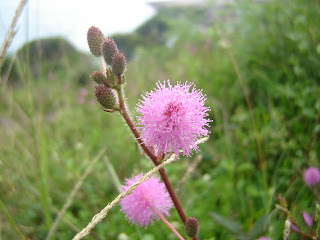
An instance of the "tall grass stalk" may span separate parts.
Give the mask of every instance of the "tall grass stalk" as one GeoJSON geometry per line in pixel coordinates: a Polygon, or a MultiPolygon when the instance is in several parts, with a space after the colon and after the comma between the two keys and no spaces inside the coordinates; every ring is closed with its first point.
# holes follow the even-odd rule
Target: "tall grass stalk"
{"type": "Polygon", "coordinates": [[[223,40],[226,42],[225,49],[226,49],[230,59],[236,75],[242,90],[246,103],[248,107],[250,118],[253,126],[255,139],[258,153],[258,156],[260,164],[260,168],[264,171],[265,167],[264,159],[261,144],[259,137],[259,133],[257,127],[256,120],[254,114],[253,109],[249,95],[249,91],[242,77],[240,69],[237,61],[234,55],[232,47],[230,43],[230,42],[219,28],[218,27],[218,32],[223,40]]]}
{"type": "Polygon", "coordinates": [[[6,205],[0,198],[0,208],[8,220],[10,225],[12,229],[17,235],[21,239],[27,239],[21,232],[17,224],[12,216],[10,212],[6,206],[6,205]]]}
{"type": "Polygon", "coordinates": [[[36,129],[36,145],[39,163],[40,171],[40,178],[41,182],[40,193],[41,204],[42,206],[46,224],[49,229],[51,227],[52,221],[50,213],[50,198],[48,180],[48,164],[47,151],[48,153],[47,146],[47,139],[45,135],[44,136],[42,113],[41,114],[35,121],[37,122],[36,129]]]}
{"type": "Polygon", "coordinates": [[[183,176],[177,186],[175,191],[176,191],[177,195],[180,192],[182,187],[187,180],[192,174],[200,163],[202,161],[203,157],[203,156],[199,154],[199,156],[198,154],[192,164],[187,168],[183,176]]]}
{"type": "Polygon", "coordinates": [[[119,192],[121,188],[121,184],[118,176],[113,166],[109,160],[108,157],[105,156],[103,159],[106,164],[109,174],[110,174],[115,186],[116,186],[117,190],[119,190],[119,192]]]}
{"type": "Polygon", "coordinates": [[[221,37],[226,43],[225,48],[231,61],[231,62],[240,85],[246,102],[248,108],[251,121],[253,127],[254,135],[255,140],[257,149],[260,168],[262,170],[264,181],[265,187],[266,192],[267,190],[267,173],[264,158],[260,139],[260,135],[257,127],[256,120],[253,109],[249,94],[249,91],[242,77],[241,73],[240,68],[234,54],[231,43],[230,42],[221,30],[217,27],[218,32],[221,37]]]}
{"type": "MultiPolygon", "coordinates": [[[[17,32],[16,27],[17,22],[22,12],[24,7],[27,2],[27,0],[21,0],[16,10],[15,15],[12,20],[11,24],[7,32],[1,47],[0,60],[0,72],[6,56],[6,54],[11,44],[14,37],[17,32]]],[[[2,81],[0,74],[0,85],[2,81]]]]}

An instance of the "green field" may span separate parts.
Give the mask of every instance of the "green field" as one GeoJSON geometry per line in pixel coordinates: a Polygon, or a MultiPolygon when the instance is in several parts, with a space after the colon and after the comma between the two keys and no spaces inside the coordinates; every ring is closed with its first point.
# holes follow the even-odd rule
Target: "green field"
{"type": "MultiPolygon", "coordinates": [[[[309,166],[320,167],[320,1],[276,0],[256,3],[241,1],[235,5],[217,12],[217,18],[211,19],[205,14],[208,9],[173,9],[163,10],[133,33],[113,36],[128,58],[125,90],[128,104],[133,119],[137,114],[135,108],[139,98],[155,87],[158,80],[185,81],[192,82],[206,94],[206,106],[210,106],[209,118],[213,120],[210,126],[210,140],[200,145],[201,151],[193,154],[192,158],[182,157],[165,168],[187,216],[195,216],[200,222],[199,240],[227,239],[256,239],[262,235],[274,239],[283,239],[284,226],[287,214],[275,206],[280,203],[276,196],[284,197],[288,205],[287,211],[305,234],[304,238],[293,231],[288,239],[311,239],[313,232],[320,240],[320,220],[314,223],[311,231],[303,221],[302,212],[315,214],[316,202],[320,202],[320,185],[310,189],[303,181],[304,172],[309,166]],[[186,182],[180,183],[190,167],[196,160],[198,165],[187,177],[186,182]]],[[[2,82],[0,89],[0,239],[46,239],[61,209],[67,204],[68,208],[63,211],[51,239],[70,239],[90,222],[93,217],[119,194],[118,183],[123,184],[126,177],[152,169],[152,163],[137,145],[129,129],[118,113],[108,113],[95,101],[94,85],[89,76],[92,71],[99,70],[99,62],[97,58],[79,52],[62,39],[47,40],[42,42],[36,41],[25,45],[10,66],[12,54],[6,60],[1,72],[2,82]],[[42,53],[46,43],[53,52],[42,53]]],[[[145,229],[130,224],[117,206],[110,211],[105,219],[97,225],[86,239],[134,239],[151,240],[176,238],[161,221],[145,229]]],[[[172,209],[168,219],[183,235],[184,228],[176,211],[172,209]]]]}

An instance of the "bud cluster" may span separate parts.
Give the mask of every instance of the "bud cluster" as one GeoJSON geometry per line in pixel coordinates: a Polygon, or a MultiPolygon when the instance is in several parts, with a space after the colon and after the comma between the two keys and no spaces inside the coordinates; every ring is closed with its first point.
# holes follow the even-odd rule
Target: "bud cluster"
{"type": "MultiPolygon", "coordinates": [[[[124,54],[120,52],[115,42],[112,38],[105,38],[101,30],[95,27],[91,27],[88,31],[87,36],[88,44],[92,54],[99,57],[103,71],[95,71],[91,73],[90,77],[98,86],[95,87],[95,95],[99,103],[103,106],[105,111],[110,112],[119,111],[148,156],[153,160],[156,165],[162,161],[167,154],[176,153],[174,154],[179,155],[181,151],[185,155],[189,156],[192,148],[198,149],[195,142],[200,136],[205,136],[209,133],[206,128],[211,120],[205,118],[210,108],[204,106],[205,95],[202,94],[201,90],[195,90],[192,83],[178,84],[174,86],[171,85],[169,80],[162,83],[158,81],[157,88],[154,92],[148,93],[138,105],[137,110],[143,116],[138,116],[138,123],[141,127],[142,136],[138,133],[126,110],[125,98],[123,90],[124,78],[124,73],[126,69],[126,58],[124,54]],[[184,129],[183,133],[175,129],[184,129]],[[191,113],[186,116],[185,112],[191,113]],[[160,128],[165,125],[165,129],[160,128]],[[191,92],[188,90],[192,88],[191,92]]],[[[137,223],[141,226],[147,226],[155,220],[161,219],[172,231],[179,239],[184,239],[164,217],[164,215],[169,215],[169,211],[173,204],[171,200],[177,199],[173,192],[168,193],[165,189],[170,190],[170,183],[166,176],[161,174],[163,178],[163,182],[149,173],[143,181],[142,174],[126,179],[126,184],[122,186],[121,191],[124,195],[120,202],[121,210],[132,223],[137,223]]],[[[197,239],[197,235],[199,231],[199,225],[198,221],[195,217],[191,217],[186,220],[178,200],[174,203],[184,224],[185,234],[190,238],[197,239]]]]}
{"type": "Polygon", "coordinates": [[[100,29],[93,26],[88,30],[87,35],[87,39],[89,47],[90,50],[93,55],[98,56],[98,57],[103,56],[104,60],[111,68],[112,73],[116,76],[121,75],[119,76],[123,75],[126,69],[126,58],[124,54],[119,51],[117,46],[113,39],[111,38],[104,38],[104,36],[100,29]]]}
{"type": "Polygon", "coordinates": [[[112,38],[105,38],[102,32],[99,28],[92,26],[87,33],[87,37],[89,48],[92,54],[100,58],[108,65],[104,72],[99,71],[95,71],[91,73],[90,77],[94,82],[98,84],[95,91],[95,94],[98,101],[107,111],[115,111],[119,110],[119,105],[116,100],[115,89],[120,89],[120,85],[124,83],[122,74],[123,75],[126,69],[126,58],[124,54],[119,51],[117,46],[115,42],[112,38]]]}

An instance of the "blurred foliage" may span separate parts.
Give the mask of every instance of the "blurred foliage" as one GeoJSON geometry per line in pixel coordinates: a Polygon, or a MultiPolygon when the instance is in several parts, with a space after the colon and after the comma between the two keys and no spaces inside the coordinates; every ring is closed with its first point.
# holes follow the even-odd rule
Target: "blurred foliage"
{"type": "Polygon", "coordinates": [[[190,26],[196,28],[201,25],[208,23],[207,19],[203,17],[206,16],[206,8],[189,8],[173,7],[171,8],[166,8],[159,11],[159,13],[155,15],[140,26],[132,33],[118,33],[111,36],[117,44],[120,50],[125,53],[128,60],[130,60],[134,57],[136,49],[139,47],[150,49],[164,45],[168,43],[168,33],[172,29],[180,29],[176,27],[178,24],[184,26],[190,24],[190,26]],[[171,18],[174,21],[170,21],[171,18]],[[169,26],[172,24],[174,26],[169,26]]]}
{"type": "Polygon", "coordinates": [[[112,37],[117,44],[119,50],[125,54],[126,56],[127,61],[129,61],[134,57],[135,49],[135,48],[141,44],[141,38],[135,33],[130,33],[122,34],[118,33],[120,34],[113,34],[112,37]]]}
{"type": "MultiPolygon", "coordinates": [[[[157,80],[191,81],[207,95],[206,104],[211,107],[210,118],[214,120],[211,127],[211,139],[200,146],[203,160],[179,191],[179,197],[187,215],[197,217],[200,224],[200,239],[255,239],[263,235],[276,239],[281,239],[286,216],[274,207],[276,193],[284,197],[289,204],[289,208],[297,219],[301,219],[301,212],[305,211],[313,215],[316,197],[302,181],[304,169],[309,166],[319,166],[320,142],[320,86],[320,4],[317,0],[304,1],[296,0],[275,1],[245,1],[223,8],[180,8],[164,9],[133,33],[113,36],[120,48],[131,59],[126,74],[127,83],[125,87],[132,113],[140,95],[154,88],[157,80]]],[[[117,114],[107,114],[96,104],[90,103],[94,97],[92,85],[79,86],[79,82],[89,82],[88,76],[97,63],[78,53],[64,42],[64,51],[59,51],[58,43],[40,43],[40,51],[34,49],[39,43],[29,43],[26,55],[17,56],[16,67],[10,74],[9,82],[19,82],[18,86],[0,89],[0,199],[5,205],[21,232],[31,239],[44,239],[49,229],[50,223],[62,207],[68,195],[92,159],[100,149],[106,147],[108,156],[120,179],[150,169],[152,165],[137,148],[129,131],[117,114]],[[41,55],[40,74],[32,70],[33,59],[38,59],[41,55]],[[47,45],[56,50],[42,54],[47,45]]],[[[90,221],[92,217],[117,195],[118,191],[112,180],[105,162],[101,159],[95,168],[95,172],[89,175],[58,228],[55,237],[59,239],[70,238],[90,221]]],[[[161,223],[139,230],[128,223],[118,207],[113,209],[104,221],[96,226],[89,239],[117,239],[126,235],[131,239],[176,239],[161,223]]],[[[165,169],[173,185],[177,186],[194,159],[182,158],[165,169]]],[[[4,223],[0,235],[4,239],[14,239],[18,235],[7,222],[5,215],[0,215],[0,223],[4,223]]],[[[175,210],[171,210],[170,220],[179,231],[183,233],[183,227],[175,210]]],[[[301,239],[296,233],[292,233],[289,239],[301,239]]]]}

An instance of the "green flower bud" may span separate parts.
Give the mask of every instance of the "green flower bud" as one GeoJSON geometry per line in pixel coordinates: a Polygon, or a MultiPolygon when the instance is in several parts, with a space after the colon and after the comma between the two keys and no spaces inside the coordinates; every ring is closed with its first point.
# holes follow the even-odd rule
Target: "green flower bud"
{"type": "Polygon", "coordinates": [[[101,56],[102,54],[102,44],[104,41],[104,36],[100,29],[93,26],[91,27],[90,27],[87,33],[87,40],[91,53],[96,56],[101,56]]]}
{"type": "Polygon", "coordinates": [[[117,108],[117,103],[115,95],[113,91],[109,88],[104,85],[98,85],[100,86],[96,86],[95,94],[98,102],[105,108],[108,109],[116,110],[117,108]]]}
{"type": "Polygon", "coordinates": [[[101,84],[105,81],[107,80],[105,76],[102,72],[98,71],[95,71],[91,73],[90,78],[95,82],[99,84],[101,84]]]}
{"type": "Polygon", "coordinates": [[[186,235],[191,238],[195,237],[197,234],[199,229],[199,225],[198,221],[195,217],[191,217],[187,219],[185,223],[185,227],[184,225],[186,235]]]}
{"type": "Polygon", "coordinates": [[[126,59],[125,55],[119,52],[115,53],[112,59],[111,67],[112,69],[113,74],[117,76],[118,74],[122,75],[126,69],[126,59]]]}
{"type": "Polygon", "coordinates": [[[103,42],[102,46],[102,50],[103,54],[105,60],[108,65],[111,65],[113,55],[118,51],[117,45],[116,44],[113,39],[109,38],[108,38],[103,42]]]}

